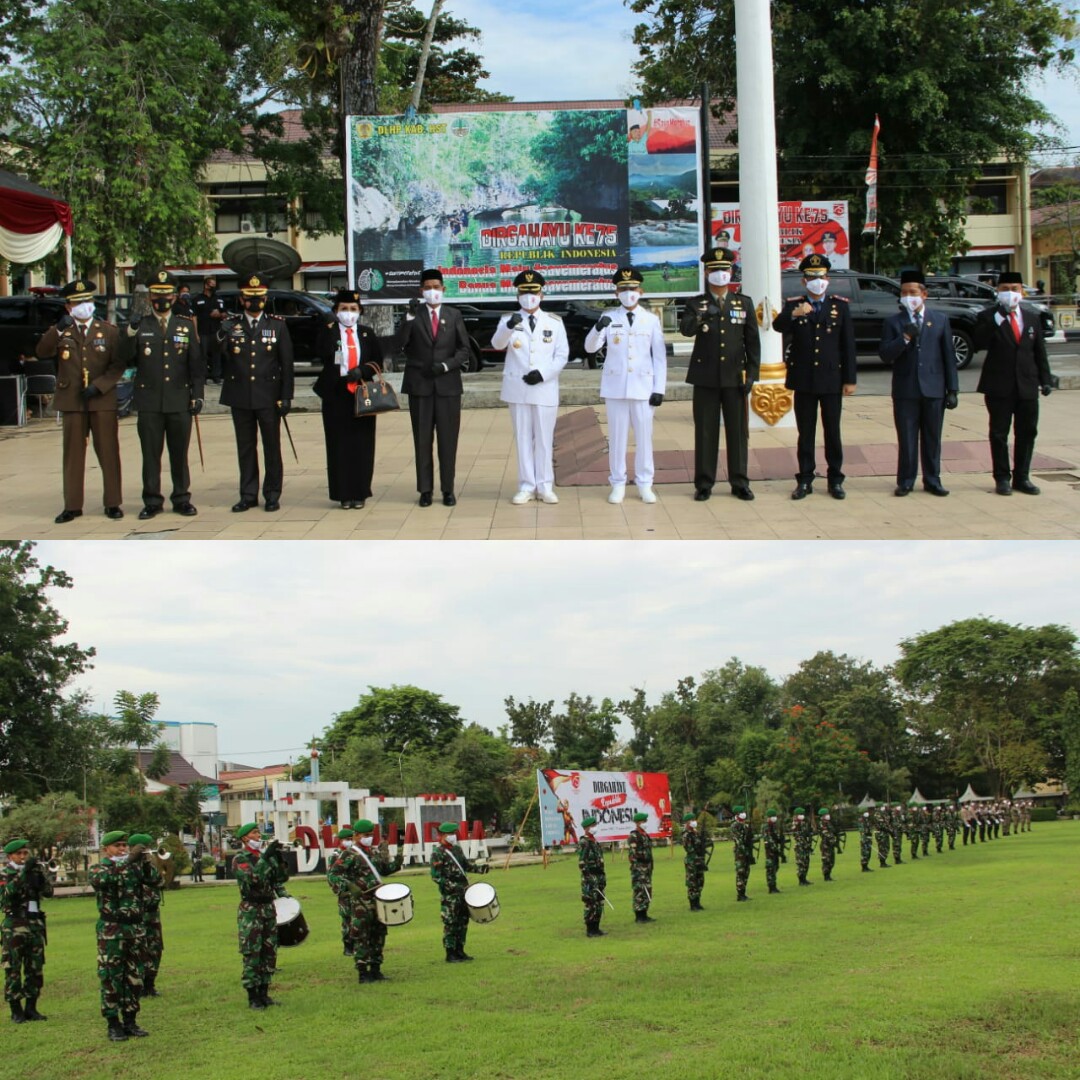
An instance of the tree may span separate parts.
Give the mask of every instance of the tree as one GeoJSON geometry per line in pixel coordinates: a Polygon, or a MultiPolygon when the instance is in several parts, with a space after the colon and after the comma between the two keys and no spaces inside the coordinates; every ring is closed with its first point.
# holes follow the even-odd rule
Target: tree
{"type": "MultiPolygon", "coordinates": [[[[161,703],[158,695],[152,691],[137,696],[130,691],[122,690],[115,693],[114,702],[117,714],[113,721],[113,741],[120,746],[134,745],[136,751],[135,770],[138,774],[140,796],[145,790],[144,769],[141,758],[142,747],[154,745],[162,726],[153,720],[161,703]]],[[[146,774],[160,778],[167,770],[167,758],[163,770],[161,756],[156,754],[156,761],[152,759],[153,773],[150,768],[145,770],[146,774]]]]}
{"type": "Polygon", "coordinates": [[[564,703],[564,710],[551,717],[552,758],[558,768],[597,769],[615,740],[616,714],[613,702],[606,698],[597,706],[590,695],[582,697],[572,691],[564,703]]]}
{"type": "Polygon", "coordinates": [[[554,700],[541,703],[530,699],[528,703],[517,703],[512,695],[503,700],[509,722],[510,736],[514,745],[538,749],[545,744],[550,745],[552,714],[554,707],[554,700]]]}
{"type": "MultiPolygon", "coordinates": [[[[941,266],[969,245],[962,230],[973,186],[985,164],[1001,156],[1023,161],[1036,144],[1031,126],[1054,123],[1046,107],[1027,90],[1033,77],[1049,69],[1066,70],[1073,61],[1074,14],[1051,0],[988,0],[979,4],[956,4],[930,0],[775,0],[771,3],[781,198],[851,199],[855,265],[865,196],[865,174],[875,113],[880,115],[879,164],[879,258],[889,267],[912,262],[929,267],[941,266]]],[[[632,11],[646,16],[633,35],[643,55],[636,67],[646,100],[699,96],[702,83],[708,83],[718,114],[736,106],[734,11],[729,0],[625,0],[632,11]]]]}
{"type": "Polygon", "coordinates": [[[1064,778],[1069,794],[1070,805],[1078,809],[1073,812],[1080,812],[1080,694],[1074,689],[1070,689],[1063,695],[1060,717],[1060,723],[1065,749],[1064,778]]]}
{"type": "Polygon", "coordinates": [[[0,846],[15,838],[24,838],[29,841],[31,850],[37,855],[48,856],[70,854],[85,846],[88,838],[89,807],[71,792],[45,794],[32,801],[20,801],[0,818],[0,846]]]}
{"type": "Polygon", "coordinates": [[[29,799],[52,789],[73,788],[72,755],[78,753],[72,723],[81,699],[65,699],[63,692],[70,680],[88,669],[95,650],[82,648],[75,642],[60,643],[69,626],[49,600],[49,589],[70,589],[74,583],[67,574],[50,566],[40,567],[33,555],[32,543],[4,541],[0,542],[0,774],[3,794],[29,799]]]}
{"type": "Polygon", "coordinates": [[[767,772],[770,779],[780,782],[792,802],[836,802],[840,794],[843,779],[857,767],[858,751],[851,736],[825,719],[816,720],[810,711],[796,705],[789,710],[786,730],[780,740],[767,772]]]}
{"type": "Polygon", "coordinates": [[[410,685],[394,685],[389,688],[369,687],[369,692],[361,697],[353,708],[338,715],[326,730],[324,740],[328,745],[343,746],[353,737],[377,737],[381,742],[384,751],[397,754],[406,743],[410,743],[410,754],[426,748],[445,748],[463,728],[459,707],[443,701],[441,695],[410,685]]]}

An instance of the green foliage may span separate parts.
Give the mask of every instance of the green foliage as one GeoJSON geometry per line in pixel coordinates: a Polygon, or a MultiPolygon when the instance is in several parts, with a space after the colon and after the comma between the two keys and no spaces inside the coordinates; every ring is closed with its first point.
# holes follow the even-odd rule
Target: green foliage
{"type": "Polygon", "coordinates": [[[504,704],[509,720],[510,735],[515,745],[539,749],[542,745],[550,743],[552,713],[554,708],[553,699],[543,703],[530,699],[528,703],[517,703],[512,695],[505,699],[504,704]]]}
{"type": "Polygon", "coordinates": [[[32,801],[17,802],[0,817],[0,846],[15,838],[24,838],[29,841],[31,850],[37,855],[50,857],[75,851],[86,845],[88,834],[89,806],[69,792],[44,795],[32,801]]]}
{"type": "Polygon", "coordinates": [[[584,697],[571,693],[564,703],[563,711],[551,717],[552,759],[559,768],[597,769],[615,738],[616,711],[612,700],[605,698],[598,706],[589,695],[584,697]]]}
{"type": "Polygon", "coordinates": [[[602,220],[608,220],[613,209],[626,200],[626,142],[625,113],[620,110],[596,110],[592,111],[561,111],[556,113],[552,123],[533,139],[531,149],[533,159],[541,164],[537,195],[542,204],[565,206],[587,217],[603,214],[602,220]],[[595,197],[595,203],[582,203],[582,196],[595,197]]]}
{"type": "MultiPolygon", "coordinates": [[[[858,250],[865,203],[865,176],[875,112],[880,115],[878,259],[885,265],[942,265],[968,245],[963,229],[968,197],[983,165],[1001,156],[1023,161],[1038,144],[1030,129],[1054,122],[1046,107],[1027,89],[1042,71],[1068,69],[1073,60],[1074,12],[1050,0],[992,0],[976,5],[927,0],[776,0],[771,4],[777,136],[781,199],[851,199],[854,265],[869,266],[869,253],[858,250]]],[[[634,31],[643,56],[637,67],[646,100],[698,96],[704,82],[721,112],[735,107],[734,6],[724,0],[626,0],[631,10],[647,17],[634,31]]]]}
{"type": "Polygon", "coordinates": [[[1053,807],[1035,807],[1030,812],[1032,822],[1055,822],[1059,820],[1057,808],[1053,807]]]}
{"type": "Polygon", "coordinates": [[[443,701],[441,695],[409,685],[400,686],[395,684],[388,688],[369,687],[369,692],[359,698],[357,705],[345,712],[338,714],[324,735],[325,743],[343,747],[353,737],[376,737],[381,740],[384,751],[398,753],[407,742],[413,752],[426,748],[444,748],[462,729],[459,707],[443,701]]]}
{"type": "Polygon", "coordinates": [[[1059,728],[1064,749],[1064,770],[1063,777],[1065,784],[1073,798],[1080,800],[1080,696],[1076,689],[1071,688],[1063,695],[1059,721],[1059,728]]]}

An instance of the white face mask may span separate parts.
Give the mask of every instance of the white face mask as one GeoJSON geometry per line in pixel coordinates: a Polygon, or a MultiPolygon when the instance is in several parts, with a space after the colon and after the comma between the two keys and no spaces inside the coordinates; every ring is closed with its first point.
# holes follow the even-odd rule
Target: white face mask
{"type": "Polygon", "coordinates": [[[111,860],[117,865],[122,865],[126,863],[128,859],[128,854],[126,853],[122,855],[111,856],[111,860]]]}
{"type": "Polygon", "coordinates": [[[443,834],[443,841],[446,846],[451,847],[456,841],[456,837],[451,834],[443,834]]]}
{"type": "Polygon", "coordinates": [[[541,300],[540,295],[533,293],[522,293],[518,295],[519,305],[525,310],[530,312],[535,310],[540,307],[541,300]]]}
{"type": "Polygon", "coordinates": [[[710,284],[719,287],[727,286],[731,280],[731,270],[717,270],[709,273],[707,279],[710,284]]]}
{"type": "Polygon", "coordinates": [[[86,301],[73,305],[71,312],[73,318],[79,321],[86,321],[90,320],[94,317],[95,311],[94,303],[90,301],[86,301]]]}
{"type": "Polygon", "coordinates": [[[337,311],[337,320],[341,326],[348,328],[352,328],[357,325],[359,318],[359,312],[348,310],[337,311]]]}
{"type": "Polygon", "coordinates": [[[906,309],[910,315],[913,315],[921,309],[923,305],[923,300],[921,296],[904,295],[900,297],[900,303],[906,309]]]}
{"type": "Polygon", "coordinates": [[[770,823],[775,823],[777,822],[777,818],[775,817],[769,817],[768,819],[770,823]]]}
{"type": "Polygon", "coordinates": [[[426,303],[433,307],[441,304],[443,297],[443,290],[439,289],[425,289],[422,294],[426,303]]]}
{"type": "Polygon", "coordinates": [[[624,308],[631,309],[637,306],[641,296],[640,292],[632,290],[622,290],[617,295],[618,301],[624,308]]]}
{"type": "Polygon", "coordinates": [[[361,836],[359,842],[363,847],[368,847],[372,846],[374,841],[373,836],[369,835],[361,836]]]}
{"type": "Polygon", "coordinates": [[[247,840],[246,845],[253,853],[259,853],[264,849],[264,844],[259,840],[247,840]]]}
{"type": "Polygon", "coordinates": [[[1022,296],[1021,292],[1012,291],[998,292],[998,304],[1007,311],[1011,312],[1017,308],[1021,302],[1022,296]]]}
{"type": "Polygon", "coordinates": [[[807,290],[814,296],[820,296],[824,294],[828,287],[828,280],[825,278],[815,278],[807,281],[806,286],[807,290]]]}
{"type": "Polygon", "coordinates": [[[688,823],[691,828],[696,829],[698,826],[698,822],[695,820],[693,820],[688,823]]]}

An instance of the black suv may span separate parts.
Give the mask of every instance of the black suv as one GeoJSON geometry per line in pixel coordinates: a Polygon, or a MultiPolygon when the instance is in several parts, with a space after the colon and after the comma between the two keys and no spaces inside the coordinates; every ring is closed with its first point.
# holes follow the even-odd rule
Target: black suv
{"type": "MultiPolygon", "coordinates": [[[[267,294],[266,312],[283,318],[288,328],[293,347],[294,362],[303,365],[321,366],[321,362],[315,357],[315,345],[321,327],[334,319],[331,303],[322,297],[306,292],[294,290],[270,289],[267,294]]],[[[219,289],[216,295],[223,303],[230,316],[235,317],[242,313],[240,290],[219,289]]]]}

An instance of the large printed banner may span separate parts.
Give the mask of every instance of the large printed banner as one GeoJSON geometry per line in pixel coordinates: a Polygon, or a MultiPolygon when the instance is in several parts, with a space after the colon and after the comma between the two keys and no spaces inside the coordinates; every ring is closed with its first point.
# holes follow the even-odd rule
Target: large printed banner
{"type": "Polygon", "coordinates": [[[597,817],[594,833],[600,841],[624,840],[634,828],[633,815],[642,811],[650,816],[644,827],[653,838],[671,836],[671,804],[668,775],[664,773],[569,771],[546,769],[537,771],[542,839],[544,847],[576,842],[582,831],[580,823],[586,815],[597,817]]]}
{"type": "MultiPolygon", "coordinates": [[[[796,270],[804,258],[815,253],[825,255],[834,269],[848,269],[850,264],[848,201],[791,201],[778,203],[781,270],[796,270]]],[[[739,204],[714,204],[712,208],[712,234],[715,242],[733,248],[737,255],[741,247],[741,220],[739,204]]]]}
{"type": "Polygon", "coordinates": [[[614,270],[631,262],[643,271],[646,294],[690,295],[701,291],[701,166],[698,110],[691,108],[657,108],[646,110],[515,110],[419,115],[410,120],[394,116],[349,116],[347,147],[348,203],[348,256],[355,284],[368,302],[398,302],[418,295],[420,270],[431,267],[442,269],[448,299],[474,301],[515,297],[513,278],[524,269],[538,269],[547,280],[546,294],[568,299],[612,295],[614,270]]]}

